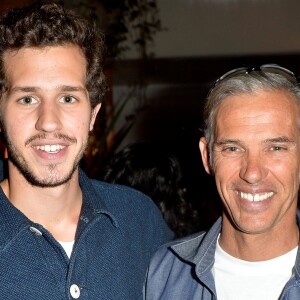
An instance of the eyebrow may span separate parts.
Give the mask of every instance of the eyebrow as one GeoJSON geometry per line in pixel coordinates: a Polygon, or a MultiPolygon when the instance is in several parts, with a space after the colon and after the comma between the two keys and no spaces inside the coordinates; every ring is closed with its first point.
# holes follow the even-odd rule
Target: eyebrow
{"type": "MultiPolygon", "coordinates": [[[[277,137],[264,140],[263,143],[294,143],[294,141],[289,139],[289,138],[285,136],[280,136],[282,137],[277,137]]],[[[217,141],[213,144],[216,146],[220,146],[230,144],[238,144],[242,145],[243,143],[241,140],[237,139],[223,139],[218,141],[217,141]]]]}
{"type": "Polygon", "coordinates": [[[279,137],[268,139],[263,142],[267,143],[294,143],[294,141],[289,139],[289,138],[285,136],[280,136],[282,137],[279,137]]]}
{"type": "Polygon", "coordinates": [[[35,87],[16,87],[12,88],[8,90],[9,92],[9,94],[16,92],[33,92],[37,90],[37,88],[35,87]]]}
{"type": "Polygon", "coordinates": [[[242,141],[238,139],[221,139],[223,140],[216,141],[214,144],[214,145],[219,146],[225,145],[228,144],[242,144],[242,141]]]}
{"type": "Polygon", "coordinates": [[[82,87],[78,86],[72,86],[64,85],[60,87],[61,90],[65,92],[75,92],[77,91],[86,93],[86,89],[82,87]]]}

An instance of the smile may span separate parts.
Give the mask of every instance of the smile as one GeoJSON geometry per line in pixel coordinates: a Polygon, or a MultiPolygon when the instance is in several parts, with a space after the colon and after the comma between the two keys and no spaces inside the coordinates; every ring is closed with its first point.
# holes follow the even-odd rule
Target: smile
{"type": "Polygon", "coordinates": [[[50,153],[56,153],[65,148],[66,146],[61,145],[57,144],[58,145],[49,145],[35,146],[32,148],[50,153]]]}
{"type": "Polygon", "coordinates": [[[268,192],[260,194],[253,194],[240,192],[239,195],[242,199],[244,199],[248,201],[255,202],[262,201],[272,197],[274,194],[274,192],[268,192]]]}

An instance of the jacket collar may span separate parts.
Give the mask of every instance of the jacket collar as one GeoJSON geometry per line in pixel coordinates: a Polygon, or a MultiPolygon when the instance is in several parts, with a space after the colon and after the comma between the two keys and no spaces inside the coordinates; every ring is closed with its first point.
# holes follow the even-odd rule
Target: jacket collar
{"type": "MultiPolygon", "coordinates": [[[[298,248],[296,260],[294,268],[294,273],[297,280],[300,281],[300,246],[298,243],[298,248]]],[[[300,212],[298,209],[297,211],[296,218],[298,226],[299,228],[300,226],[300,212]]]]}
{"type": "MultiPolygon", "coordinates": [[[[196,273],[200,276],[211,270],[213,266],[214,262],[215,252],[218,236],[221,232],[221,228],[222,218],[220,217],[211,228],[208,232],[199,234],[187,240],[184,240],[172,246],[171,247],[172,251],[183,260],[188,263],[194,264],[196,267],[196,273]]],[[[297,256],[294,268],[294,273],[297,280],[300,280],[300,244],[298,248],[297,256]]],[[[300,211],[297,210],[296,218],[298,226],[300,227],[300,211]]]]}
{"type": "Polygon", "coordinates": [[[216,246],[218,236],[221,231],[221,223],[222,219],[220,217],[208,232],[197,235],[190,239],[174,245],[170,247],[180,258],[189,263],[196,265],[196,273],[200,275],[206,272],[211,270],[212,266],[213,266],[216,246]]]}

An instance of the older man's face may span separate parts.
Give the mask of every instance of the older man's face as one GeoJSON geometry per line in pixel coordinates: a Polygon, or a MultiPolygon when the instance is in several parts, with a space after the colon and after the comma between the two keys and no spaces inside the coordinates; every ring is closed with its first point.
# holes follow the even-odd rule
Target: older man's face
{"type": "MultiPolygon", "coordinates": [[[[231,96],[227,98],[221,103],[216,115],[216,124],[215,139],[213,149],[213,163],[211,167],[215,175],[216,184],[225,208],[224,222],[243,232],[255,234],[270,231],[276,227],[285,230],[295,223],[295,219],[299,181],[300,147],[299,130],[297,124],[299,110],[295,100],[290,94],[282,91],[261,91],[254,94],[231,96]]],[[[206,142],[204,138],[200,142],[201,153],[206,170],[210,172],[206,142]]]]}

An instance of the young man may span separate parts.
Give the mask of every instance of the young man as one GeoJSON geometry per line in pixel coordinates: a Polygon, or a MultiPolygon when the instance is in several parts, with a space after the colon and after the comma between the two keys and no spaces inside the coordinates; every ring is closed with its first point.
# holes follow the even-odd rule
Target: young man
{"type": "Polygon", "coordinates": [[[234,70],[221,77],[209,93],[204,116],[206,124],[205,135],[200,141],[200,149],[205,170],[214,175],[218,191],[223,204],[222,216],[207,233],[203,233],[162,248],[154,257],[150,265],[145,294],[147,299],[205,299],[236,299],[240,300],[251,299],[259,300],[272,299],[284,299],[295,300],[300,298],[300,263],[298,251],[299,235],[299,216],[297,210],[300,168],[300,139],[299,128],[300,106],[300,89],[296,79],[292,72],[277,65],[265,65],[256,70],[243,68],[234,70]]]}
{"type": "Polygon", "coordinates": [[[102,67],[103,42],[92,25],[54,3],[40,1],[31,6],[10,11],[0,21],[0,58],[1,95],[0,110],[1,132],[8,151],[8,178],[1,182],[0,197],[0,281],[1,299],[141,299],[142,286],[150,256],[160,244],[171,238],[171,233],[163,221],[160,213],[148,198],[137,192],[124,187],[110,185],[91,180],[77,167],[86,147],[89,133],[92,129],[105,89],[102,67]]]}

